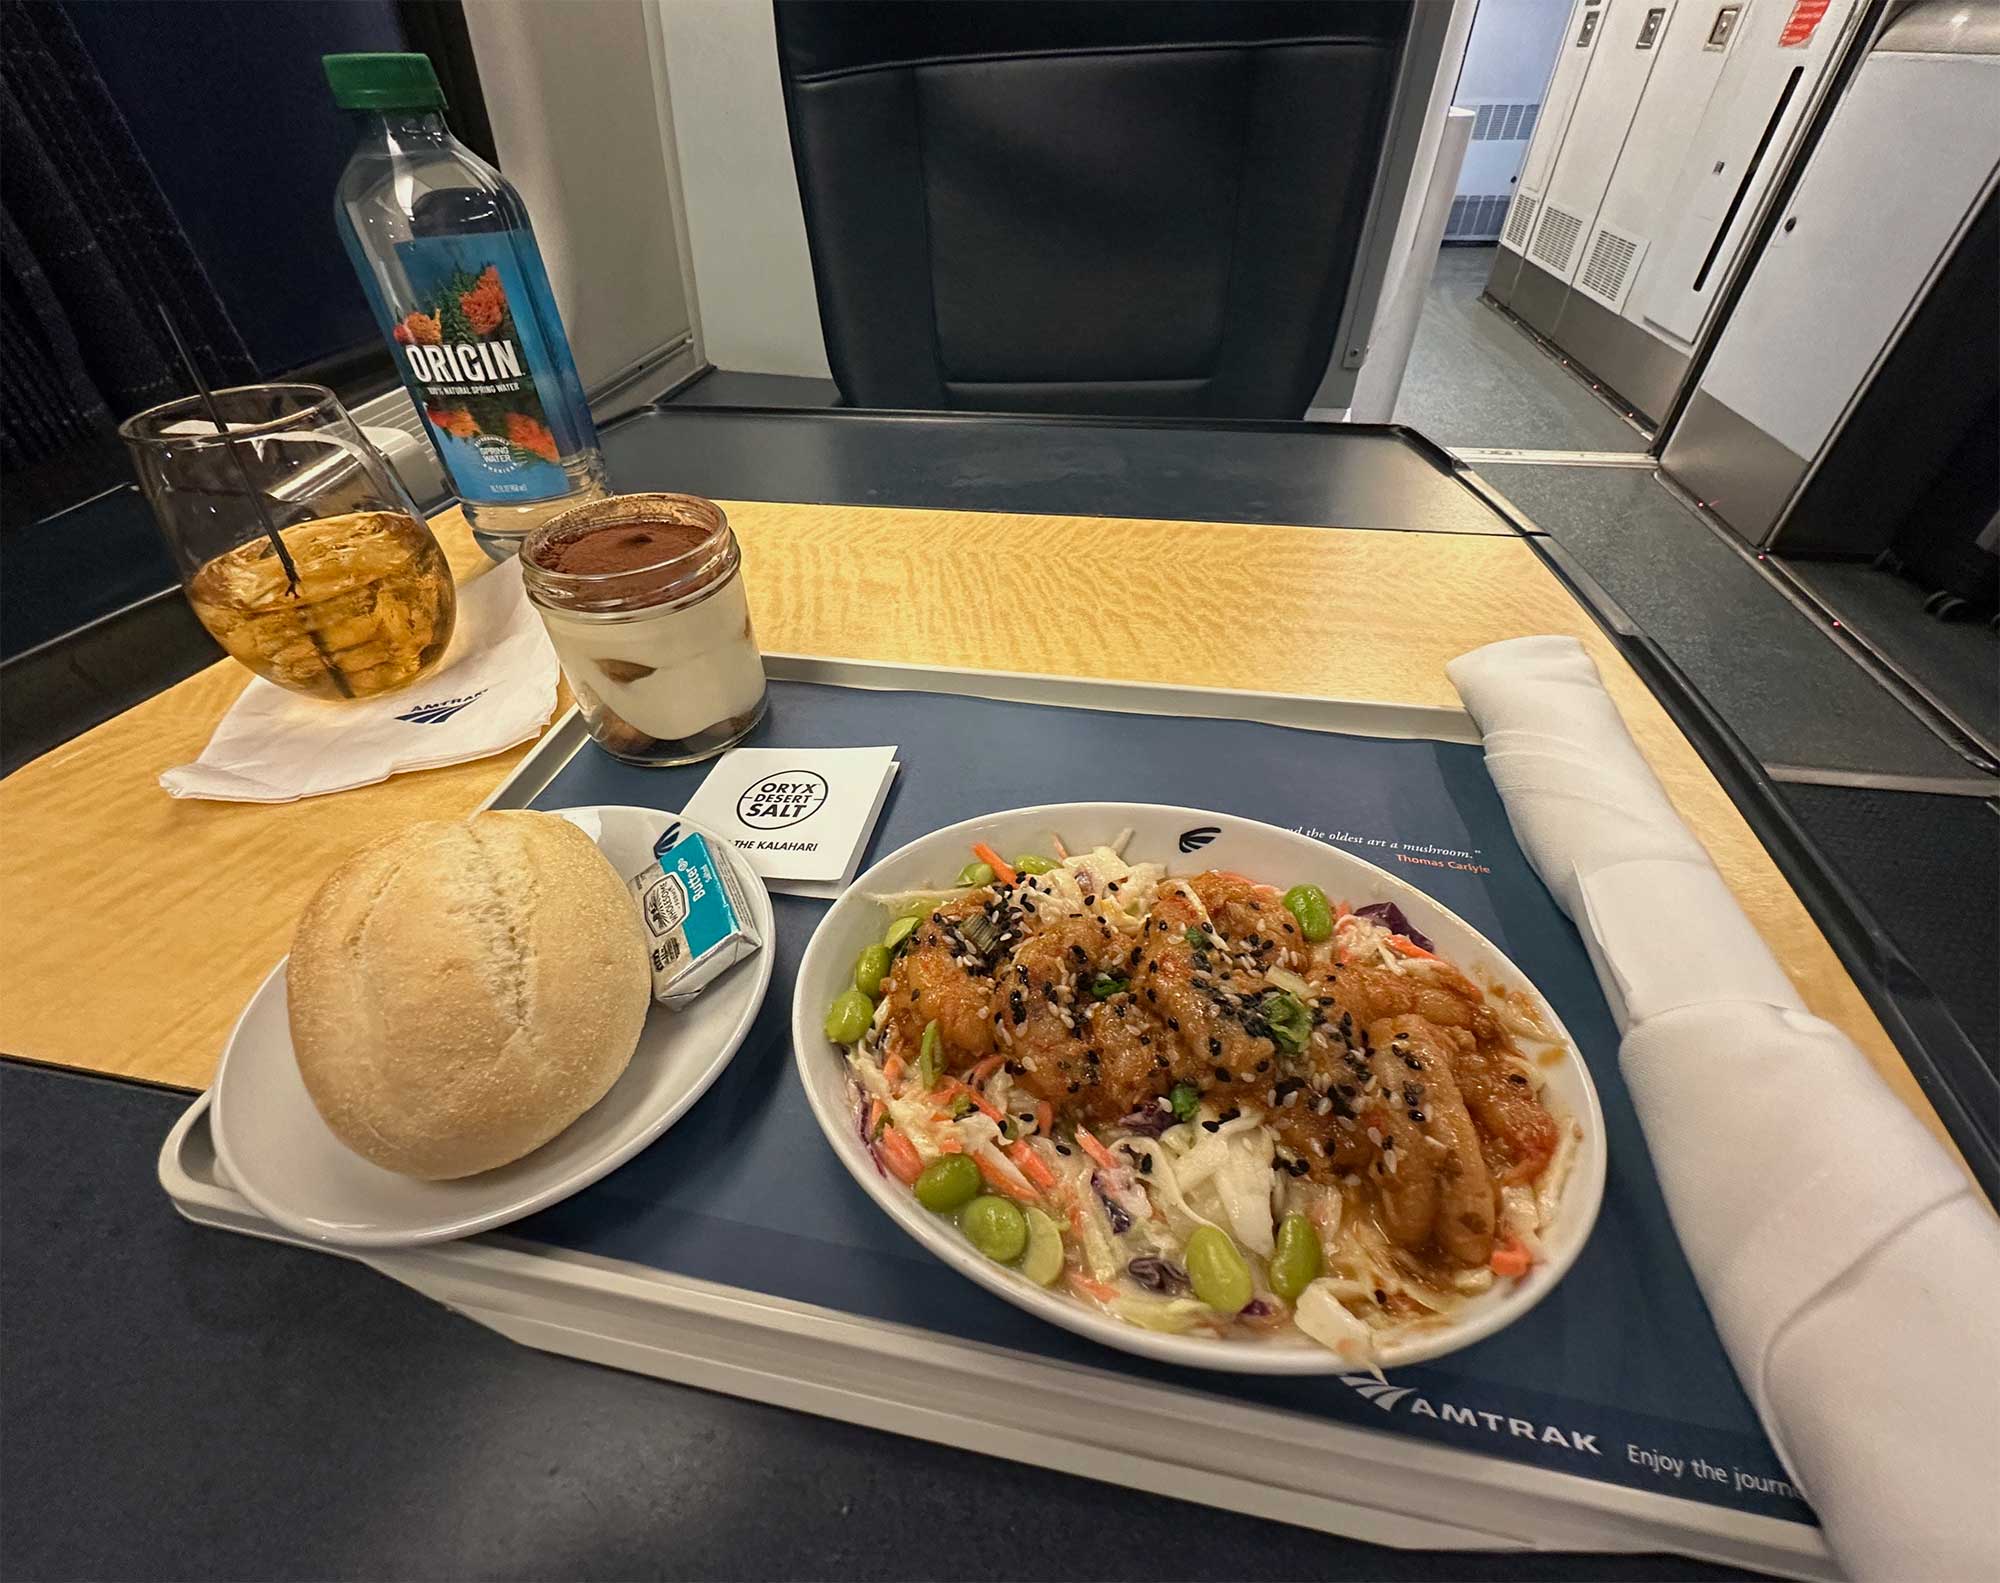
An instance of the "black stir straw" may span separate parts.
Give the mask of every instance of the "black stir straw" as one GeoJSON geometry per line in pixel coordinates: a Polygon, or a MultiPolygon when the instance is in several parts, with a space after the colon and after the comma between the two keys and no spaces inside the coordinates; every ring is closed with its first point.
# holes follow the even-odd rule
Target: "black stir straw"
{"type": "Polygon", "coordinates": [[[271,518],[261,492],[255,486],[234,442],[227,439],[228,429],[213,391],[203,377],[164,302],[155,305],[189,377],[196,387],[218,435],[224,437],[224,447],[234,465],[240,481],[287,576],[289,592],[295,596],[298,591],[298,574],[290,553],[271,518]]]}

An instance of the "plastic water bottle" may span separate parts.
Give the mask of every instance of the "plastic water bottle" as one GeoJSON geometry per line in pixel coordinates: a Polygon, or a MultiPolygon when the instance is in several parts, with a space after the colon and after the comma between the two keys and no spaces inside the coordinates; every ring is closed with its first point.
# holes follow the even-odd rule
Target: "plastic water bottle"
{"type": "Polygon", "coordinates": [[[509,557],[539,522],[568,506],[606,495],[605,468],[591,417],[524,205],[513,185],[449,133],[443,118],[444,97],[429,59],[420,53],[327,54],[322,62],[337,105],[365,116],[361,139],[337,186],[336,221],[406,383],[482,548],[497,561],[509,557]]]}

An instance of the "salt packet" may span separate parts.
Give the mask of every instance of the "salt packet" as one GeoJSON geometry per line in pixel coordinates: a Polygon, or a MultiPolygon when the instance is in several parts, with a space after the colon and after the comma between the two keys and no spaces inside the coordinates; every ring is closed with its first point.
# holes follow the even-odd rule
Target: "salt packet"
{"type": "Polygon", "coordinates": [[[763,944],[740,880],[726,852],[720,859],[703,835],[674,822],[655,843],[656,862],[627,883],[639,906],[647,933],[654,999],[672,1009],[685,1006],[732,966],[755,953],[763,944]]]}

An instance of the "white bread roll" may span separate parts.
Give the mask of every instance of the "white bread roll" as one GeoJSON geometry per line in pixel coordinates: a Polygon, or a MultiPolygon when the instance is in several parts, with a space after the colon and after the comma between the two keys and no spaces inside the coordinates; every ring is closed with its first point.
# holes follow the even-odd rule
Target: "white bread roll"
{"type": "Polygon", "coordinates": [[[290,1028],[301,1075],[316,1108],[338,1138],[378,1166],[421,1179],[457,1178],[496,1168],[541,1147],[601,1099],[629,1064],[652,1000],[644,926],[622,878],[584,833],[556,815],[488,811],[465,821],[417,823],[358,852],[334,871],[308,905],[296,931],[288,972],[290,1028]]]}

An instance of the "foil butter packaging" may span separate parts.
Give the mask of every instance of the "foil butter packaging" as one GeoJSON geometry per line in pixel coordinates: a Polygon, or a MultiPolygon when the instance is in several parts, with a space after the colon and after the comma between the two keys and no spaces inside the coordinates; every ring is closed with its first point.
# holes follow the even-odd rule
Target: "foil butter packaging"
{"type": "Polygon", "coordinates": [[[731,967],[763,946],[739,879],[727,854],[718,857],[704,836],[673,823],[655,844],[656,862],[627,883],[639,905],[647,933],[654,999],[671,1008],[684,1006],[731,967]]]}

